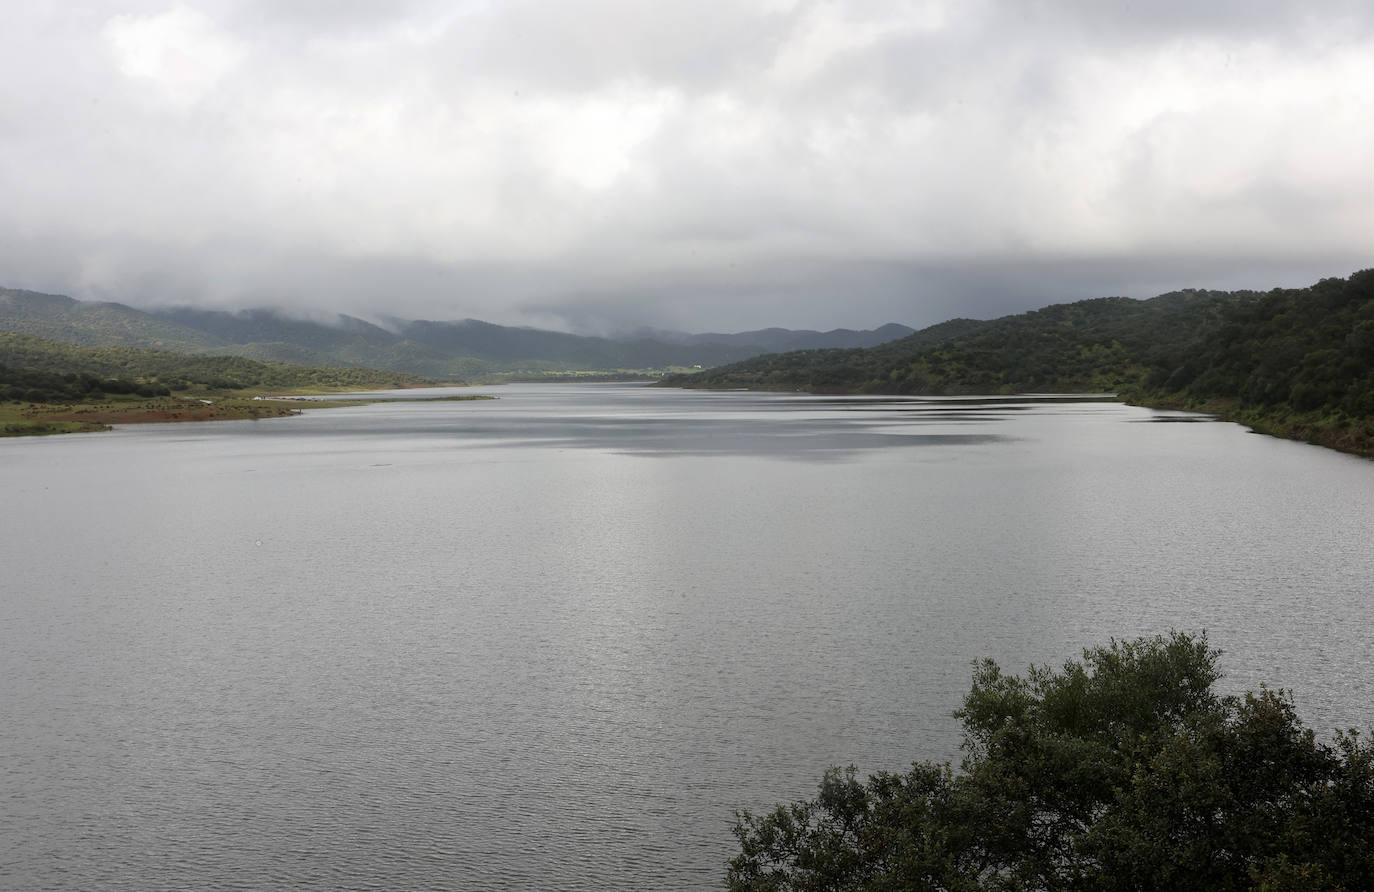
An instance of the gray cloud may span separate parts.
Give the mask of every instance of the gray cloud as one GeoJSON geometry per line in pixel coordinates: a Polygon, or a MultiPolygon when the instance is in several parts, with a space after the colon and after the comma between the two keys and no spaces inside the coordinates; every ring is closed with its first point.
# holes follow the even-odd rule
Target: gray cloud
{"type": "Polygon", "coordinates": [[[1181,286],[1271,288],[1371,266],[1368,232],[1374,232],[1374,122],[1367,113],[1374,76],[1374,10],[1357,1],[1174,3],[730,0],[709,4],[584,0],[577,2],[166,2],[77,4],[11,11],[12,46],[0,61],[0,284],[141,304],[282,305],[380,315],[477,318],[602,330],[643,325],[700,329],[928,324],[956,315],[985,316],[1104,293],[1144,296],[1181,286]]]}

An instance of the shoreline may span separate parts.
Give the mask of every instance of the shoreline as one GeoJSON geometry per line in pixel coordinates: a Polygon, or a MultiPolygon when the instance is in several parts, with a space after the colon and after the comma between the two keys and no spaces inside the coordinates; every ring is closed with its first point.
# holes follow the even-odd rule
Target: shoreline
{"type": "Polygon", "coordinates": [[[1164,397],[1152,399],[1131,394],[1121,400],[1126,403],[1144,408],[1193,412],[1212,415],[1222,421],[1241,425],[1258,434],[1322,447],[1368,459],[1374,459],[1374,418],[1362,418],[1313,412],[1303,413],[1284,408],[1266,410],[1240,407],[1232,400],[1189,400],[1164,397]]]}
{"type": "MultiPolygon", "coordinates": [[[[247,394],[228,397],[161,397],[128,401],[111,400],[81,404],[0,403],[0,438],[112,431],[114,424],[174,423],[261,419],[299,415],[306,408],[338,408],[390,401],[464,401],[496,399],[491,395],[330,399],[328,394],[346,394],[354,391],[319,391],[312,393],[247,394]]],[[[1242,408],[1226,400],[1200,401],[1143,397],[1130,393],[1114,400],[1143,408],[1195,412],[1250,428],[1254,433],[1308,444],[1374,460],[1374,420],[1278,410],[1269,412],[1242,408]]]]}
{"type": "Polygon", "coordinates": [[[332,391],[313,394],[253,394],[228,397],[163,397],[126,401],[111,400],[89,403],[63,404],[33,403],[0,403],[0,437],[46,436],[73,433],[94,433],[110,431],[116,425],[252,420],[300,415],[305,408],[320,409],[339,408],[393,401],[470,401],[496,398],[489,395],[344,399],[323,398],[328,393],[346,394],[353,391],[332,391]]]}
{"type": "MultiPolygon", "coordinates": [[[[1142,408],[1192,412],[1214,416],[1218,420],[1243,426],[1258,434],[1309,444],[1368,459],[1374,459],[1374,418],[1326,414],[1319,412],[1300,413],[1283,407],[1269,410],[1239,407],[1235,400],[1218,399],[1202,400],[1181,399],[1166,395],[1146,396],[1137,392],[1123,391],[1110,400],[1142,408]]],[[[798,389],[794,387],[706,387],[660,382],[651,386],[675,387],[686,390],[749,391],[762,392],[797,392],[829,396],[852,395],[882,396],[883,392],[857,391],[840,388],[798,389]]],[[[981,395],[1011,398],[1028,394],[1007,393],[1003,394],[904,393],[891,396],[938,396],[981,395]]],[[[1100,394],[1083,394],[1085,398],[1100,394]]]]}

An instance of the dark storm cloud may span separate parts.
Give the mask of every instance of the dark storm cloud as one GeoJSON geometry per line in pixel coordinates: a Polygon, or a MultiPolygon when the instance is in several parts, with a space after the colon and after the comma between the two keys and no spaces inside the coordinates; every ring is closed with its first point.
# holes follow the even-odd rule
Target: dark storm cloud
{"type": "Polygon", "coordinates": [[[510,2],[222,2],[39,4],[10,12],[11,47],[0,61],[0,284],[136,303],[273,304],[383,316],[471,317],[602,330],[640,325],[700,329],[927,324],[958,315],[983,317],[1102,293],[1146,296],[1180,286],[1271,288],[1369,267],[1374,214],[1369,83],[1374,83],[1374,10],[1359,2],[908,2],[828,3],[793,0],[510,2]]]}

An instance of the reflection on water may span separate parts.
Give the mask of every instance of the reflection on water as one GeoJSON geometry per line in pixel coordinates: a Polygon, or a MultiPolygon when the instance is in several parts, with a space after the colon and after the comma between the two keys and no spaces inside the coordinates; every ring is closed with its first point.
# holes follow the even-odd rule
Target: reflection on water
{"type": "Polygon", "coordinates": [[[9,519],[0,542],[0,716],[0,887],[30,889],[703,889],[720,887],[732,811],[807,794],[830,763],[899,770],[913,758],[957,758],[956,708],[974,659],[990,655],[1014,670],[1071,656],[1085,644],[1171,629],[1208,629],[1236,688],[1266,681],[1290,688],[1316,727],[1370,724],[1374,685],[1368,654],[1374,464],[1216,423],[1137,424],[1189,415],[1056,399],[914,400],[678,391],[615,385],[486,388],[496,401],[375,404],[262,421],[128,428],[106,435],[0,443],[0,486],[9,519]]]}
{"type": "MultiPolygon", "coordinates": [[[[1086,399],[1059,396],[948,398],[826,397],[738,392],[700,394],[621,385],[525,386],[502,388],[437,388],[424,390],[367,392],[366,396],[392,404],[377,406],[343,424],[338,418],[271,429],[280,436],[351,436],[386,433],[395,436],[441,438],[468,445],[489,445],[493,440],[509,446],[603,449],[643,455],[745,455],[819,459],[840,457],[859,451],[907,446],[970,446],[1006,440],[1007,434],[968,431],[966,425],[1002,421],[1011,413],[1069,404],[1087,404],[1086,399]],[[427,398],[475,393],[514,400],[513,406],[470,405],[458,412],[442,401],[423,402],[427,398]],[[611,401],[594,399],[596,393],[615,395],[611,401]]],[[[318,397],[322,401],[356,395],[318,397]]]]}

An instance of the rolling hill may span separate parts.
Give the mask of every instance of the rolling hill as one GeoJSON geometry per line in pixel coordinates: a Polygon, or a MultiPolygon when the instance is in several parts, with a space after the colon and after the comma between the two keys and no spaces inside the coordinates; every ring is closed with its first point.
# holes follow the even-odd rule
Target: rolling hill
{"type": "Polygon", "coordinates": [[[222,343],[214,335],[178,324],[175,320],[162,319],[118,303],[78,301],[70,297],[15,289],[0,288],[0,330],[90,346],[122,346],[198,352],[222,343]]]}
{"type": "Polygon", "coordinates": [[[1267,432],[1364,454],[1374,454],[1374,272],[1373,268],[1342,278],[1324,279],[1307,288],[1232,292],[1185,290],[1146,300],[1103,298],[1058,305],[990,321],[955,320],[873,348],[854,350],[814,350],[763,356],[690,375],[665,378],[664,386],[789,390],[813,392],[910,394],[1113,393],[1142,404],[1212,411],[1267,432]]]}
{"type": "Polygon", "coordinates": [[[113,380],[157,390],[230,391],[240,390],[351,389],[384,388],[437,383],[413,374],[344,367],[313,367],[256,361],[238,357],[201,355],[134,347],[91,347],[0,330],[0,399],[46,402],[79,399],[85,392],[110,390],[104,385],[113,380]]]}
{"type": "Polygon", "coordinates": [[[893,324],[870,331],[837,330],[822,332],[770,329],[733,335],[662,333],[619,338],[592,337],[532,328],[502,326],[476,320],[443,321],[387,319],[380,325],[347,315],[332,313],[303,318],[270,308],[240,311],[175,308],[145,312],[121,304],[84,302],[63,296],[9,289],[0,291],[0,330],[90,346],[123,346],[172,350],[311,365],[341,365],[409,372],[439,378],[470,378],[513,372],[525,374],[569,370],[618,371],[719,365],[789,346],[868,346],[910,333],[911,329],[893,324]]]}

